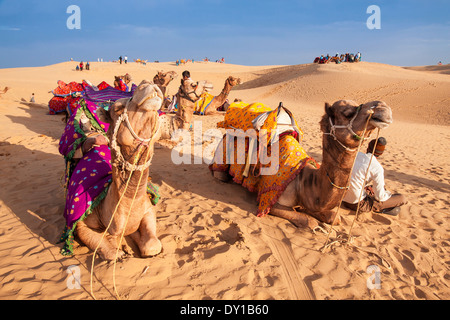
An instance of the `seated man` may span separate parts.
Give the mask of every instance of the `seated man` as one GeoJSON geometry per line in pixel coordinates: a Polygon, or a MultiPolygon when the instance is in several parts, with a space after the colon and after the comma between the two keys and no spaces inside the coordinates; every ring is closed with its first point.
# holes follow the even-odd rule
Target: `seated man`
{"type": "Polygon", "coordinates": [[[401,211],[399,207],[407,203],[406,197],[400,194],[392,194],[385,189],[384,170],[377,158],[383,154],[387,142],[385,138],[379,137],[376,149],[373,151],[376,140],[375,139],[370,142],[366,154],[359,152],[356,158],[354,168],[351,177],[350,185],[342,203],[348,208],[355,211],[357,210],[359,197],[361,196],[360,212],[367,212],[372,211],[396,216],[401,211]],[[367,183],[372,182],[373,186],[370,187],[363,186],[364,181],[371,157],[373,152],[374,153],[367,177],[367,183]],[[364,189],[361,195],[361,190],[364,187],[364,189]]]}

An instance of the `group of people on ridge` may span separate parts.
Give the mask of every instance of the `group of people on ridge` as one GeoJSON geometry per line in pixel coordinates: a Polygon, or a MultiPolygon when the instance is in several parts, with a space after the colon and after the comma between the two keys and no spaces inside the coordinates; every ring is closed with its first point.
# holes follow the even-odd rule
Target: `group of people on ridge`
{"type": "MultiPolygon", "coordinates": [[[[84,64],[82,60],[79,65],[76,66],[76,70],[79,71],[83,71],[84,67],[84,64]]],[[[88,61],[85,66],[85,70],[90,70],[90,64],[88,61]]]]}
{"type": "Polygon", "coordinates": [[[316,57],[313,63],[324,64],[331,62],[335,62],[337,64],[339,64],[343,62],[360,62],[361,60],[361,54],[359,51],[356,55],[348,53],[339,55],[339,53],[332,57],[328,54],[326,56],[322,55],[320,57],[316,57]]]}

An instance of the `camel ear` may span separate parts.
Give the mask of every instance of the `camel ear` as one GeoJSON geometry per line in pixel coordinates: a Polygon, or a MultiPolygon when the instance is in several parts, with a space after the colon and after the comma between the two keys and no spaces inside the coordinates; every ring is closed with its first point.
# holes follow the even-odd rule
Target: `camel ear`
{"type": "Polygon", "coordinates": [[[111,123],[112,121],[112,119],[110,115],[109,111],[108,111],[101,107],[99,107],[96,111],[97,116],[101,122],[107,123],[111,123]]]}
{"type": "Polygon", "coordinates": [[[113,119],[113,113],[115,117],[119,117],[123,112],[127,103],[130,100],[127,98],[121,98],[123,99],[118,99],[112,106],[111,104],[109,111],[107,111],[102,108],[100,109],[103,109],[102,113],[103,113],[102,117],[104,117],[104,120],[100,118],[101,121],[108,123],[112,123],[113,119]]]}
{"type": "Polygon", "coordinates": [[[123,113],[123,111],[125,107],[125,103],[123,100],[127,101],[129,99],[123,98],[125,99],[120,99],[116,101],[113,105],[110,106],[109,110],[105,110],[104,108],[100,107],[95,111],[100,121],[102,122],[111,124],[113,121],[113,119],[111,115],[112,112],[118,116],[123,113]]]}
{"type": "Polygon", "coordinates": [[[325,112],[328,116],[329,117],[333,119],[334,119],[334,113],[332,109],[332,107],[327,101],[325,104],[325,112]]]}

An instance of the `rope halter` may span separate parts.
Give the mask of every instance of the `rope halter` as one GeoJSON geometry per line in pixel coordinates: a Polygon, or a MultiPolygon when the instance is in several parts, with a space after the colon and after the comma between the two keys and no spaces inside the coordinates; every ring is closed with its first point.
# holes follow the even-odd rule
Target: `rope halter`
{"type": "MultiPolygon", "coordinates": [[[[116,122],[111,141],[111,149],[115,151],[117,157],[115,161],[115,164],[129,171],[142,171],[148,168],[151,163],[152,157],[144,164],[137,166],[129,162],[123,157],[120,146],[117,143],[117,137],[118,131],[122,122],[124,122],[127,128],[135,140],[139,142],[139,149],[143,146],[149,146],[152,140],[154,140],[157,135],[155,134],[159,131],[160,127],[159,119],[157,117],[157,123],[149,139],[140,138],[135,132],[130,122],[128,117],[127,108],[125,107],[123,113],[119,117],[116,122]]],[[[142,102],[141,104],[147,100],[153,98],[157,96],[156,91],[154,94],[142,102]]],[[[128,101],[131,102],[132,98],[128,101]]]]}
{"type": "Polygon", "coordinates": [[[194,103],[200,99],[200,96],[197,94],[196,89],[198,85],[198,81],[196,87],[193,91],[189,92],[186,92],[183,85],[180,85],[179,89],[180,95],[181,97],[186,99],[194,103]],[[193,94],[197,97],[196,98],[195,100],[190,97],[191,94],[193,94]]]}
{"type": "MultiPolygon", "coordinates": [[[[335,141],[336,141],[346,150],[350,152],[355,152],[359,148],[350,148],[345,145],[340,141],[338,139],[335,134],[336,133],[336,129],[345,129],[349,130],[355,140],[359,141],[363,139],[366,140],[370,139],[368,138],[363,138],[353,131],[353,123],[359,114],[363,105],[360,105],[357,109],[356,113],[355,114],[351,120],[347,125],[334,125],[330,117],[329,118],[328,117],[331,128],[329,133],[324,133],[325,135],[329,135],[333,137],[335,141]]],[[[373,115],[373,110],[371,110],[371,111],[373,115]]],[[[372,109],[374,108],[373,106],[372,109]]]]}

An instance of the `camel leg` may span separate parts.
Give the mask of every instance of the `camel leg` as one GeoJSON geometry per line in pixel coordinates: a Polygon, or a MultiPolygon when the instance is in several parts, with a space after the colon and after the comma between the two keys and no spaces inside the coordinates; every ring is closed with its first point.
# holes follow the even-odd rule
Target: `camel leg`
{"type": "MultiPolygon", "coordinates": [[[[108,234],[102,239],[104,228],[102,231],[102,226],[99,222],[97,217],[95,214],[91,214],[85,219],[77,223],[76,231],[79,238],[90,250],[95,251],[101,240],[102,242],[97,251],[101,259],[109,261],[113,261],[116,257],[117,245],[117,238],[112,236],[108,234]]],[[[121,249],[117,254],[118,259],[122,258],[125,254],[121,249]]]]}
{"type": "Polygon", "coordinates": [[[151,209],[148,213],[144,215],[143,219],[142,219],[138,230],[131,235],[132,239],[136,242],[139,248],[142,257],[149,257],[154,256],[160,253],[162,249],[162,245],[160,241],[157,237],[156,228],[156,216],[155,211],[151,209]]]}
{"type": "Polygon", "coordinates": [[[296,226],[299,227],[308,227],[313,229],[319,225],[319,221],[314,218],[304,213],[295,211],[288,207],[283,206],[279,204],[275,204],[270,211],[270,215],[276,216],[288,220],[296,226]]]}
{"type": "Polygon", "coordinates": [[[337,211],[327,210],[326,211],[318,212],[312,212],[310,213],[312,216],[320,221],[331,225],[334,221],[334,225],[339,225],[341,222],[340,216],[337,216],[336,218],[337,211]]]}

